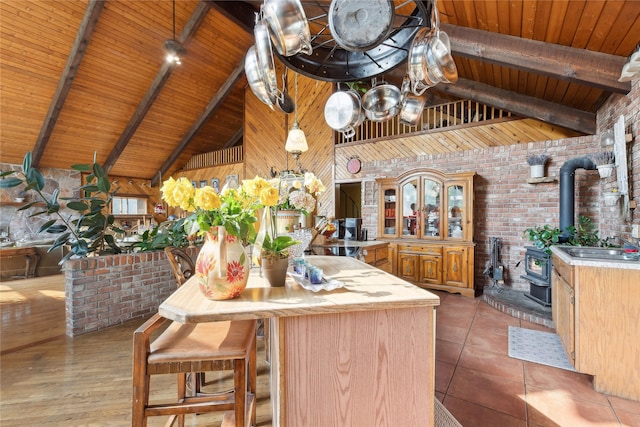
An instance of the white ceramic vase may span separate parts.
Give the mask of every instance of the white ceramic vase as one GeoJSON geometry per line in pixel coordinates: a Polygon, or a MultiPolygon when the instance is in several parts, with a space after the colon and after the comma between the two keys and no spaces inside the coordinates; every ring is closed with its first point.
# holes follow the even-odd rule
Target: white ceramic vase
{"type": "Polygon", "coordinates": [[[540,178],[544,177],[544,165],[531,165],[530,168],[530,178],[540,178]]]}

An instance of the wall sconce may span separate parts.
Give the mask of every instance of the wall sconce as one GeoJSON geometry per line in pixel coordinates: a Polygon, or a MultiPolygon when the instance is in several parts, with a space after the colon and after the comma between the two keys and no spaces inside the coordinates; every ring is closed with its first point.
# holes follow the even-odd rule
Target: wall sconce
{"type": "Polygon", "coordinates": [[[602,132],[600,135],[600,141],[601,147],[605,148],[614,145],[615,141],[614,136],[614,134],[612,130],[607,130],[609,131],[602,132]]]}

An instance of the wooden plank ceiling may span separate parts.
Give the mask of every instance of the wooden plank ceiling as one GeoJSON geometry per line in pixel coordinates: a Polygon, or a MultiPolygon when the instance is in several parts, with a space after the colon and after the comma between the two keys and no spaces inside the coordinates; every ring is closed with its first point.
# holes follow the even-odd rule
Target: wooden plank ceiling
{"type": "MultiPolygon", "coordinates": [[[[127,1],[123,0],[1,0],[0,11],[0,162],[19,163],[27,150],[33,151],[40,167],[68,168],[71,164],[91,162],[94,154],[111,168],[110,174],[145,179],[168,175],[185,164],[192,155],[211,151],[242,142],[246,80],[242,68],[245,52],[254,43],[252,31],[253,13],[262,2],[180,0],[175,2],[175,38],[183,42],[187,52],[180,67],[168,66],[164,61],[163,41],[173,37],[172,0],[127,1]]],[[[441,0],[437,3],[443,30],[449,34],[460,77],[459,84],[434,87],[444,96],[473,99],[543,121],[588,133],[595,132],[595,111],[613,93],[626,93],[630,86],[616,82],[621,68],[640,40],[640,1],[632,0],[491,0],[475,1],[441,0]]],[[[400,78],[405,69],[401,65],[388,78],[400,78]]]]}

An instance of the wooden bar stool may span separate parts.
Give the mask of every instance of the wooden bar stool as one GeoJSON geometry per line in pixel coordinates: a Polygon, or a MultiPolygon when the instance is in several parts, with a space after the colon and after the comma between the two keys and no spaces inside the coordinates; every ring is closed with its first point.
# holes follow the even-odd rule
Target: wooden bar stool
{"type": "Polygon", "coordinates": [[[148,416],[171,416],[169,425],[174,423],[177,418],[180,426],[184,425],[184,415],[233,410],[236,427],[244,427],[250,419],[250,425],[255,425],[256,357],[256,320],[231,321],[191,324],[182,324],[168,320],[156,314],[134,332],[132,426],[146,426],[148,416]],[[233,390],[217,393],[187,395],[187,374],[215,370],[219,361],[232,360],[234,384],[233,390]],[[177,401],[159,404],[149,402],[151,374],[178,374],[178,392],[177,401]],[[149,336],[167,322],[171,323],[152,343],[149,336]]]}

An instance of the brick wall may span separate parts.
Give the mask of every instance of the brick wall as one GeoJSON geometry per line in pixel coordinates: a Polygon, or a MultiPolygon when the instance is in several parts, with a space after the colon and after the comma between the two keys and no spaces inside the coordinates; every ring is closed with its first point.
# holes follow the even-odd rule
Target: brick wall
{"type": "MultiPolygon", "coordinates": [[[[547,224],[559,227],[559,182],[536,184],[528,184],[529,168],[526,159],[527,154],[547,152],[551,158],[546,169],[546,176],[558,178],[560,167],[568,160],[595,152],[599,149],[599,139],[594,136],[583,137],[453,153],[390,161],[365,163],[362,170],[369,178],[380,176],[397,176],[408,170],[419,167],[427,167],[450,173],[468,171],[476,171],[475,184],[474,238],[476,243],[475,280],[479,286],[487,285],[491,282],[481,274],[490,255],[489,239],[496,236],[502,240],[501,262],[506,266],[507,283],[517,289],[528,289],[528,283],[519,277],[524,271],[524,264],[517,265],[524,257],[525,247],[531,243],[521,237],[525,228],[547,224]]],[[[604,184],[596,171],[577,170],[576,175],[576,215],[587,215],[599,226],[603,208],[599,201],[599,194],[604,184]]],[[[365,194],[364,200],[374,202],[363,206],[363,226],[371,232],[370,236],[377,235],[377,198],[365,194]]],[[[372,187],[364,185],[365,192],[372,187]]]]}
{"type": "MultiPolygon", "coordinates": [[[[631,236],[631,225],[640,223],[640,105],[640,78],[632,82],[631,92],[625,96],[616,94],[611,96],[603,106],[598,110],[597,119],[599,132],[610,130],[618,119],[623,115],[626,128],[625,132],[632,135],[633,141],[627,145],[627,164],[629,179],[629,192],[631,200],[635,200],[639,208],[629,211],[629,215],[625,217],[623,212],[613,211],[615,221],[608,221],[602,224],[601,232],[605,235],[615,235],[627,238],[631,236]]],[[[615,186],[615,173],[611,180],[615,186]]]]}
{"type": "MultiPolygon", "coordinates": [[[[64,264],[66,307],[66,335],[73,336],[100,330],[134,319],[145,317],[157,312],[159,304],[176,290],[176,283],[163,250],[133,254],[112,255],[69,260],[64,264]]],[[[187,252],[195,259],[197,249],[188,247],[187,252]]]]}

